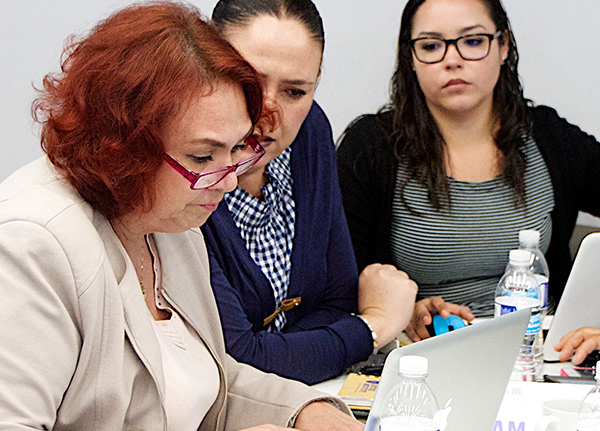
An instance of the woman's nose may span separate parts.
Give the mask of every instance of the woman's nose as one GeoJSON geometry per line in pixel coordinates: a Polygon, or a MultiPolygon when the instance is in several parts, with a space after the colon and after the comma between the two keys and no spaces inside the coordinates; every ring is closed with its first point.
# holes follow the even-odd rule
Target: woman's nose
{"type": "Polygon", "coordinates": [[[224,192],[230,192],[234,190],[237,186],[238,184],[238,178],[235,172],[229,172],[223,179],[220,183],[221,186],[224,192]]]}
{"type": "Polygon", "coordinates": [[[447,68],[461,67],[464,61],[460,54],[456,45],[450,44],[447,49],[445,56],[443,60],[447,68]]]}

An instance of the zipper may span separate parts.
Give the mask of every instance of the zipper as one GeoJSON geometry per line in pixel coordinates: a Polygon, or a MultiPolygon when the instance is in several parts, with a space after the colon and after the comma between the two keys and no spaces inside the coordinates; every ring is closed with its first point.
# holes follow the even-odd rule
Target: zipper
{"type": "Polygon", "coordinates": [[[215,430],[219,430],[222,415],[228,394],[228,390],[224,368],[213,349],[206,341],[202,334],[195,325],[167,294],[164,288],[161,287],[161,292],[164,297],[172,308],[182,317],[186,320],[186,321],[198,334],[203,343],[213,358],[218,367],[219,372],[223,383],[224,393],[224,400],[218,412],[215,430]]]}
{"type": "Polygon", "coordinates": [[[137,346],[131,333],[127,326],[125,326],[125,332],[135,353],[141,361],[144,366],[148,371],[155,384],[159,397],[165,422],[164,430],[168,431],[168,422],[166,412],[166,407],[163,395],[160,389],[157,377],[153,370],[150,367],[147,361],[137,346]]]}

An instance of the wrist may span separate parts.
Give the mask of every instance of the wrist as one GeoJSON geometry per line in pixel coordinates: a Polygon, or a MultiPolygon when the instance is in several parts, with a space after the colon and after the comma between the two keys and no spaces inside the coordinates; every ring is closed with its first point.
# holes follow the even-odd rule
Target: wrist
{"type": "Polygon", "coordinates": [[[371,353],[376,354],[378,351],[380,346],[377,333],[374,328],[373,326],[365,316],[357,314],[353,314],[358,318],[361,319],[366,326],[367,326],[371,333],[372,343],[373,341],[373,352],[371,353]]]}

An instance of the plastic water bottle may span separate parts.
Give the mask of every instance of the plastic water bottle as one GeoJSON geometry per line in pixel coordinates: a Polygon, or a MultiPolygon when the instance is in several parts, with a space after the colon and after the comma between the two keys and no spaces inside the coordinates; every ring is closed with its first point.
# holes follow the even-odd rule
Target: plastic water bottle
{"type": "Polygon", "coordinates": [[[427,375],[428,361],[426,357],[406,355],[400,358],[399,367],[401,382],[391,390],[384,403],[385,408],[381,414],[379,431],[440,431],[440,415],[437,400],[425,380],[427,375]]]}
{"type": "Polygon", "coordinates": [[[541,333],[541,324],[540,315],[541,297],[539,285],[534,275],[529,268],[532,256],[530,252],[525,250],[512,250],[509,255],[510,263],[507,271],[500,280],[496,291],[495,306],[495,316],[501,316],[525,308],[531,308],[531,315],[511,379],[515,380],[530,381],[537,380],[541,373],[543,348],[540,341],[541,333]]]}
{"type": "Polygon", "coordinates": [[[595,374],[596,384],[594,388],[588,393],[581,403],[577,419],[577,431],[596,431],[600,430],[600,361],[598,361],[596,365],[596,370],[595,374]]]}
{"type": "Polygon", "coordinates": [[[520,248],[531,252],[533,256],[533,259],[530,266],[530,269],[534,274],[539,283],[542,296],[541,320],[546,314],[548,303],[548,292],[549,268],[544,255],[539,248],[540,235],[539,231],[533,230],[521,230],[519,233],[519,238],[520,248]]]}

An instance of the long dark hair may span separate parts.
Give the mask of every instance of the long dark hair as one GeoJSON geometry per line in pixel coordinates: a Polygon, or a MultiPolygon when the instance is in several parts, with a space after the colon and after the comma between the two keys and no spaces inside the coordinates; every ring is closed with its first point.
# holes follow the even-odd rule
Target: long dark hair
{"type": "Polygon", "coordinates": [[[213,11],[212,18],[213,22],[222,33],[226,33],[228,27],[242,27],[248,24],[254,18],[264,15],[269,15],[279,18],[293,18],[303,23],[314,39],[318,41],[323,49],[325,41],[323,24],[322,19],[314,3],[310,0],[219,0],[213,11]]]}
{"type": "MultiPolygon", "coordinates": [[[[426,0],[409,0],[403,11],[399,37],[396,69],[391,82],[391,102],[379,112],[389,112],[392,117],[392,126],[389,141],[398,160],[406,162],[410,174],[401,186],[401,197],[403,204],[408,205],[404,199],[404,188],[409,181],[414,179],[427,187],[429,200],[433,207],[438,210],[445,206],[450,207],[449,185],[444,162],[445,142],[428,108],[413,67],[410,41],[415,13],[426,0]]],[[[508,43],[508,56],[501,68],[500,75],[494,90],[493,101],[494,112],[501,125],[494,138],[497,146],[502,155],[501,170],[503,179],[513,190],[516,204],[523,204],[525,196],[524,173],[527,159],[520,149],[524,135],[530,134],[531,126],[527,106],[529,101],[525,99],[517,70],[519,56],[507,14],[500,0],[483,0],[498,31],[503,32],[498,41],[502,44],[508,43]]]]}

